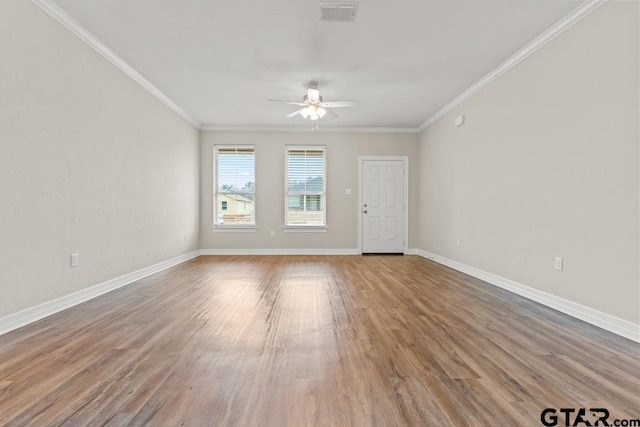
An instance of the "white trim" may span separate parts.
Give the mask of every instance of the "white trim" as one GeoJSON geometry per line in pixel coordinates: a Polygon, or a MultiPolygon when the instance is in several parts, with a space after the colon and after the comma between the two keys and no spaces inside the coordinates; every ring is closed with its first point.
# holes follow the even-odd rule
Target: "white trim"
{"type": "Polygon", "coordinates": [[[74,306],[92,299],[116,289],[132,283],[138,280],[199,256],[199,250],[188,253],[130,273],[70,294],[0,318],[0,335],[4,334],[74,306]]]}
{"type": "Polygon", "coordinates": [[[195,127],[201,129],[202,125],[194,118],[163,93],[97,38],[58,6],[50,0],[31,0],[38,6],[53,18],[83,41],[102,55],[125,74],[139,84],[177,114],[183,118],[195,127]]]}
{"type": "Polygon", "coordinates": [[[559,297],[479,269],[423,250],[418,250],[418,255],[454,269],[534,301],[618,335],[636,342],[640,342],[640,324],[636,324],[605,313],[559,297]]]}
{"type": "Polygon", "coordinates": [[[211,256],[224,255],[358,255],[358,249],[334,249],[312,248],[294,249],[296,248],[285,248],[281,249],[200,249],[200,255],[207,255],[211,256]]]}
{"type": "Polygon", "coordinates": [[[324,233],[328,232],[328,226],[283,226],[283,232],[303,233],[307,232],[312,233],[324,233]]]}
{"type": "Polygon", "coordinates": [[[290,126],[227,126],[203,125],[200,129],[203,131],[234,132],[302,132],[307,133],[311,132],[318,133],[413,133],[417,133],[421,130],[417,127],[321,127],[314,131],[310,127],[290,126]]]}
{"type": "Polygon", "coordinates": [[[285,150],[298,151],[304,150],[311,151],[326,151],[326,145],[322,144],[312,145],[290,144],[285,144],[285,150]]]}
{"type": "Polygon", "coordinates": [[[545,45],[607,2],[609,0],[586,0],[582,4],[549,28],[525,46],[462,93],[426,120],[423,124],[418,127],[418,132],[422,131],[437,121],[450,111],[464,102],[477,92],[494,81],[503,74],[518,64],[526,59],[539,49],[545,45]]]}
{"type": "Polygon", "coordinates": [[[127,75],[156,97],[175,112],[201,131],[291,132],[325,132],[362,133],[418,133],[422,131],[469,98],[478,91],[492,82],[546,44],[607,2],[609,0],[587,0],[501,64],[417,127],[321,127],[314,131],[310,127],[292,126],[220,126],[209,124],[202,124],[185,111],[111,50],[58,6],[50,0],[31,0],[37,5],[66,28],[102,55],[127,75]]]}
{"type": "Polygon", "coordinates": [[[249,227],[238,227],[230,226],[224,227],[226,226],[215,226],[215,225],[211,227],[212,232],[220,232],[224,233],[229,232],[234,233],[232,232],[249,233],[254,232],[254,234],[257,230],[257,227],[253,226],[249,227]]]}
{"type": "Polygon", "coordinates": [[[409,234],[409,160],[408,156],[358,156],[357,174],[358,184],[358,193],[357,198],[358,208],[357,239],[358,253],[362,255],[362,237],[363,213],[361,208],[363,204],[362,197],[362,169],[363,161],[369,160],[378,161],[403,161],[404,165],[404,179],[403,183],[404,187],[404,201],[405,205],[404,214],[404,234],[403,253],[408,254],[409,250],[408,246],[409,234]]]}
{"type": "Polygon", "coordinates": [[[220,150],[243,149],[253,149],[255,153],[255,144],[215,144],[214,142],[214,149],[220,150]]]}

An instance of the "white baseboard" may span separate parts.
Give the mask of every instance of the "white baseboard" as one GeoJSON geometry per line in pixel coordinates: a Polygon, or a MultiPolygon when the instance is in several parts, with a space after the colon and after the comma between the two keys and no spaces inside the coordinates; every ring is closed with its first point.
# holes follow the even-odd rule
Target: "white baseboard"
{"type": "Polygon", "coordinates": [[[196,257],[199,255],[199,251],[194,251],[130,273],[70,294],[29,308],[0,318],[0,335],[1,335],[24,326],[81,303],[92,299],[116,289],[122,287],[145,277],[176,265],[196,257]]]}
{"type": "MultiPolygon", "coordinates": [[[[357,248],[349,249],[331,249],[310,248],[306,249],[200,249],[200,255],[361,255],[357,248]]],[[[405,255],[419,255],[419,249],[408,249],[405,255]]]]}
{"type": "MultiPolygon", "coordinates": [[[[201,255],[359,255],[357,249],[201,249],[162,262],[76,292],[0,318],[0,335],[11,331],[129,284],[143,278],[201,255]]],[[[415,254],[447,266],[514,293],[522,296],[626,338],[640,343],[640,324],[636,324],[513,281],[456,261],[420,249],[409,249],[407,255],[415,254]]]]}
{"type": "Polygon", "coordinates": [[[358,255],[359,253],[357,249],[325,249],[321,248],[305,249],[297,249],[292,249],[200,249],[200,255],[358,255]]]}
{"type": "MultiPolygon", "coordinates": [[[[314,248],[310,249],[200,249],[200,255],[361,255],[357,248],[349,249],[329,249],[314,248]]],[[[408,249],[405,255],[417,255],[420,251],[417,249],[408,249]]]]}
{"type": "Polygon", "coordinates": [[[514,293],[596,326],[615,334],[640,343],[640,324],[636,324],[605,313],[550,294],[476,268],[423,250],[418,250],[418,255],[434,261],[514,293]]]}

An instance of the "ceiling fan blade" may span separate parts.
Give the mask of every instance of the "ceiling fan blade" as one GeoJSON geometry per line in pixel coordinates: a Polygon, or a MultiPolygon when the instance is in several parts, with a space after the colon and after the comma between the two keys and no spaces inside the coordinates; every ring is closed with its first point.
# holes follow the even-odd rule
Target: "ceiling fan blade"
{"type": "Polygon", "coordinates": [[[305,106],[306,104],[298,102],[290,101],[279,100],[271,99],[267,99],[268,102],[274,102],[288,104],[292,105],[305,106]]]}
{"type": "Polygon", "coordinates": [[[357,101],[348,100],[350,101],[330,101],[324,102],[320,105],[324,107],[334,108],[353,107],[358,105],[357,101]]]}
{"type": "Polygon", "coordinates": [[[287,118],[294,117],[294,116],[300,114],[304,109],[305,111],[306,107],[300,109],[295,111],[296,112],[291,113],[286,116],[287,118]]]}

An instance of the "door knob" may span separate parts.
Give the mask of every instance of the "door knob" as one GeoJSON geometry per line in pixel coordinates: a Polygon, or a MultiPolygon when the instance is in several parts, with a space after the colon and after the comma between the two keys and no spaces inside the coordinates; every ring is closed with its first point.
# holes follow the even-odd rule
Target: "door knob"
{"type": "Polygon", "coordinates": [[[366,202],[364,205],[365,208],[368,206],[366,202]]]}
{"type": "Polygon", "coordinates": [[[367,214],[367,210],[364,210],[363,213],[366,214],[367,214]]]}

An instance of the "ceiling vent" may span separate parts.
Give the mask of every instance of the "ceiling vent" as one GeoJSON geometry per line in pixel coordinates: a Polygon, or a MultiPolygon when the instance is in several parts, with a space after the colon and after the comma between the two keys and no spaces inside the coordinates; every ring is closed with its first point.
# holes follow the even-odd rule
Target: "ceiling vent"
{"type": "Polygon", "coordinates": [[[345,22],[350,22],[355,21],[358,8],[358,2],[320,2],[320,18],[322,21],[345,22]]]}

